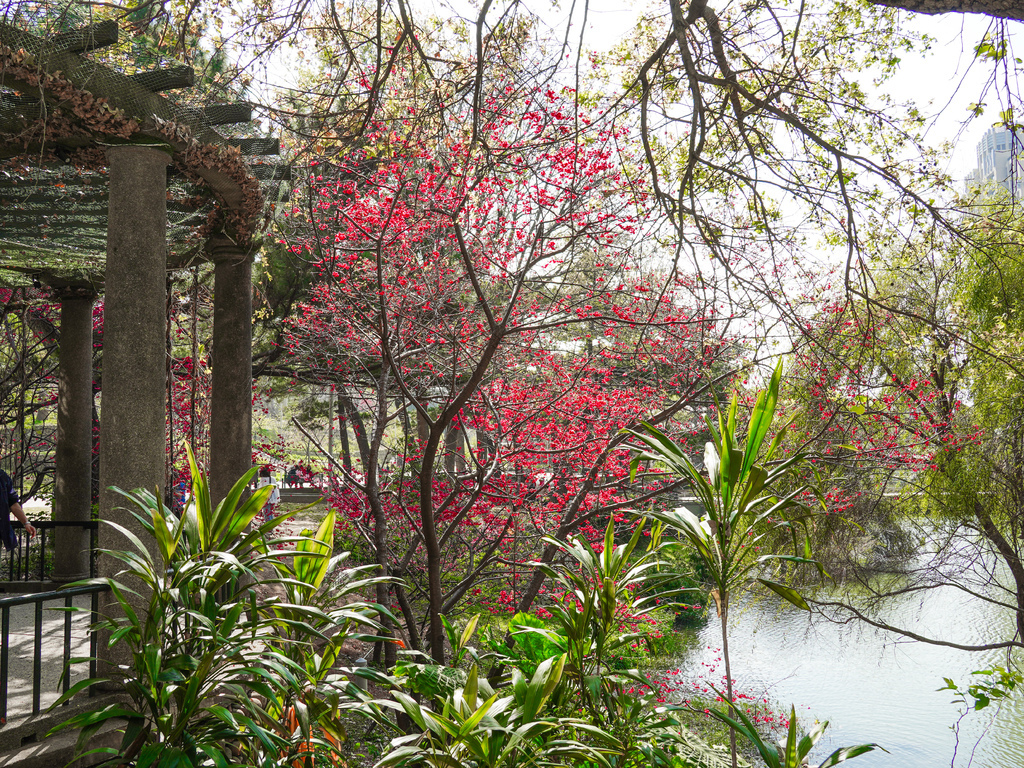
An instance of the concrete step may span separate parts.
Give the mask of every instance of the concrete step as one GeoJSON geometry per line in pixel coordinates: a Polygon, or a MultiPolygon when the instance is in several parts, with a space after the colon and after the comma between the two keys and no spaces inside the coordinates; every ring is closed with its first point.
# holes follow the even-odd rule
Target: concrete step
{"type": "MultiPolygon", "coordinates": [[[[73,762],[78,734],[77,730],[67,729],[47,738],[50,730],[77,714],[102,708],[113,702],[126,701],[125,695],[102,694],[93,697],[81,696],[71,701],[68,705],[57,710],[23,718],[11,719],[0,728],[0,768],[85,768],[96,765],[105,759],[105,755],[90,755],[73,762]]],[[[112,723],[109,727],[102,728],[90,742],[90,748],[105,746],[117,746],[120,742],[120,735],[113,730],[116,726],[112,723]]]]}

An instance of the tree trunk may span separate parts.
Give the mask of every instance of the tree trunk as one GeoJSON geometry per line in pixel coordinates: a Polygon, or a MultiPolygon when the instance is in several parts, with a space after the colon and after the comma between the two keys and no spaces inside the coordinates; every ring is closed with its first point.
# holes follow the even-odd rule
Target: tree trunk
{"type": "MultiPolygon", "coordinates": [[[[417,435],[421,452],[417,465],[420,521],[425,553],[428,585],[428,613],[429,623],[427,637],[432,659],[439,664],[444,664],[446,656],[444,647],[445,633],[442,621],[443,599],[441,576],[442,559],[434,516],[433,495],[434,463],[444,430],[439,423],[431,424],[424,410],[417,409],[417,435]]],[[[424,403],[420,405],[424,409],[428,406],[424,403]]]]}
{"type": "MultiPolygon", "coordinates": [[[[736,713],[733,703],[733,686],[728,641],[728,602],[729,594],[726,590],[720,596],[721,610],[722,650],[725,667],[727,704],[729,716],[735,719],[736,713]]],[[[738,755],[735,729],[730,728],[730,748],[732,768],[738,768],[738,755]]]]}

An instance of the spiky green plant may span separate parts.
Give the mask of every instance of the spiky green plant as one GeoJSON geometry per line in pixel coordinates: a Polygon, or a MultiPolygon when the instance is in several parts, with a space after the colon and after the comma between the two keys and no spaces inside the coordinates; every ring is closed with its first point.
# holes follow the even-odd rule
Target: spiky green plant
{"type": "Polygon", "coordinates": [[[792,706],[786,735],[775,744],[765,742],[751,720],[741,711],[737,710],[738,720],[715,710],[710,710],[710,714],[726,724],[755,748],[765,764],[766,768],[831,768],[849,759],[877,749],[887,750],[874,743],[836,749],[821,763],[816,766],[809,764],[807,756],[823,735],[828,725],[828,721],[818,723],[801,738],[795,708],[792,706]]]}
{"type": "MultiPolygon", "coordinates": [[[[755,580],[802,610],[810,610],[800,593],[786,584],[757,575],[771,563],[782,561],[794,564],[812,564],[824,572],[812,556],[806,521],[812,516],[802,499],[815,493],[815,486],[800,482],[797,472],[809,457],[801,451],[784,457],[780,451],[787,424],[768,440],[778,403],[782,370],[781,362],[771,377],[768,388],[759,393],[749,419],[745,435],[740,435],[738,423],[738,399],[735,394],[727,411],[719,413],[717,425],[706,420],[712,439],[706,446],[704,474],[686,455],[686,448],[655,427],[645,423],[642,430],[624,430],[640,441],[631,461],[631,474],[634,478],[641,462],[653,461],[684,480],[705,510],[700,517],[685,508],[647,512],[648,516],[671,529],[694,548],[704,567],[721,622],[729,715],[734,715],[732,677],[728,639],[729,608],[734,591],[755,580]],[[757,555],[760,545],[783,529],[792,540],[793,554],[787,555],[772,553],[757,555]],[[790,489],[783,495],[776,495],[776,490],[785,485],[790,489]]],[[[735,731],[730,737],[733,767],[737,760],[735,731]]]]}

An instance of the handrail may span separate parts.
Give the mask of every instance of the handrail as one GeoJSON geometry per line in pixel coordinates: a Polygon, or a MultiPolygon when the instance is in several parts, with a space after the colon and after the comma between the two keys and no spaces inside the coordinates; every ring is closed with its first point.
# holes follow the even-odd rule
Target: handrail
{"type": "MultiPolygon", "coordinates": [[[[64,604],[63,641],[61,693],[65,693],[70,689],[71,629],[73,598],[83,595],[90,595],[90,629],[99,618],[99,595],[110,590],[106,584],[90,584],[46,592],[0,598],[0,722],[6,721],[8,710],[10,655],[11,609],[19,606],[34,605],[34,621],[32,675],[32,703],[31,714],[38,714],[41,709],[42,637],[43,603],[61,600],[64,604]]],[[[94,678],[97,672],[97,634],[89,631],[89,677],[94,678]]],[[[94,695],[90,686],[88,695],[94,695]]]]}
{"type": "MultiPolygon", "coordinates": [[[[8,581],[28,581],[32,574],[29,567],[29,550],[38,550],[38,568],[36,572],[40,581],[46,580],[49,575],[46,570],[47,552],[47,531],[58,529],[74,528],[90,531],[89,551],[95,553],[97,542],[98,521],[56,521],[48,520],[31,522],[38,532],[38,547],[34,547],[32,541],[20,535],[24,527],[20,521],[12,520],[10,525],[18,534],[18,543],[15,549],[7,554],[8,581]]],[[[90,558],[90,577],[95,576],[94,558],[90,558]]]]}

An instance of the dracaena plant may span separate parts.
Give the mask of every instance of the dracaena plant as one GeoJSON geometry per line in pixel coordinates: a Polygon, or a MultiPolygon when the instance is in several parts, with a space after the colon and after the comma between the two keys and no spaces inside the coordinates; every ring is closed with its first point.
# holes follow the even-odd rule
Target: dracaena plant
{"type": "Polygon", "coordinates": [[[609,520],[600,547],[578,537],[564,543],[547,537],[544,542],[560,548],[564,556],[551,564],[537,565],[567,597],[561,603],[548,606],[553,630],[523,626],[514,634],[518,637],[538,635],[565,652],[565,680],[553,697],[564,708],[584,719],[585,741],[601,753],[601,764],[610,768],[630,768],[687,765],[716,765],[713,751],[689,734],[669,710],[657,705],[657,685],[638,671],[615,669],[612,664],[614,654],[627,645],[650,641],[649,633],[622,628],[627,618],[630,624],[665,605],[682,591],[667,587],[676,577],[662,568],[661,524],[655,524],[649,539],[645,539],[645,520],[636,525],[628,540],[618,544],[613,520],[609,520]]]}
{"type": "MultiPolygon", "coordinates": [[[[572,694],[597,724],[602,724],[608,717],[602,704],[602,690],[621,683],[620,676],[612,673],[610,662],[615,651],[633,643],[650,641],[644,632],[621,631],[623,613],[635,619],[649,614],[677,592],[663,589],[663,583],[671,576],[659,569],[660,537],[656,529],[645,551],[637,551],[645,527],[642,523],[636,526],[629,540],[616,545],[614,523],[610,519],[600,551],[583,538],[574,538],[565,543],[545,536],[542,542],[561,548],[565,558],[550,564],[539,563],[537,567],[567,596],[563,602],[548,606],[556,632],[524,627],[516,634],[540,634],[567,652],[567,674],[576,690],[572,694]]],[[[632,685],[643,685],[643,681],[631,680],[632,685]]]]}
{"type": "MultiPolygon", "coordinates": [[[[704,567],[721,624],[727,699],[730,715],[735,715],[728,641],[728,623],[731,598],[736,590],[756,581],[799,608],[809,611],[809,606],[796,589],[760,575],[774,563],[812,564],[821,569],[811,555],[807,522],[812,513],[802,500],[817,493],[813,485],[801,483],[797,474],[809,457],[801,451],[784,457],[780,448],[788,424],[769,438],[778,403],[782,369],[780,364],[774,371],[767,389],[759,393],[742,436],[738,422],[738,399],[735,395],[724,413],[720,411],[716,425],[706,420],[712,438],[706,446],[704,473],[688,458],[686,448],[658,429],[646,423],[641,430],[627,430],[639,442],[631,461],[631,472],[634,477],[641,462],[652,461],[685,481],[705,511],[699,516],[684,507],[645,513],[667,527],[694,548],[704,567]],[[793,554],[766,553],[758,555],[761,545],[775,540],[781,529],[793,543],[793,554]]],[[[738,764],[735,731],[730,738],[733,767],[738,764]]]]}
{"type": "MultiPolygon", "coordinates": [[[[335,619],[306,600],[280,605],[281,600],[262,603],[256,595],[256,581],[269,575],[288,584],[293,598],[312,587],[322,569],[310,563],[328,560],[327,542],[300,544],[297,551],[286,548],[296,540],[267,541],[272,529],[284,516],[257,524],[257,517],[272,489],[267,487],[245,496],[252,471],[239,479],[224,499],[214,504],[206,481],[189,450],[192,478],[192,503],[179,518],[150,491],[122,492],[140,523],[156,544],[154,553],[137,537],[120,527],[133,549],[106,553],[124,564],[118,576],[84,582],[108,586],[116,608],[92,627],[104,633],[127,661],[118,680],[88,679],[75,684],[54,706],[88,687],[101,683],[123,687],[128,700],[75,716],[60,726],[80,729],[79,752],[85,750],[91,736],[101,727],[114,723],[121,736],[120,745],[93,750],[105,757],[103,765],[165,768],[230,765],[243,755],[249,765],[276,765],[282,757],[309,750],[311,729],[282,729],[266,718],[267,702],[299,702],[322,681],[301,650],[313,648],[308,639],[325,636],[325,622],[335,619]],[[307,637],[305,643],[286,643],[290,635],[307,637]]],[[[350,609],[349,621],[341,626],[342,634],[356,624],[372,624],[368,613],[350,609]]],[[[306,707],[295,720],[309,719],[310,711],[306,707]]],[[[279,708],[275,713],[287,719],[288,713],[279,708]]]]}
{"type": "MultiPolygon", "coordinates": [[[[279,584],[284,598],[266,602],[263,607],[278,629],[266,642],[283,672],[301,684],[276,688],[273,698],[253,697],[251,711],[257,723],[291,741],[289,753],[281,752],[282,763],[305,767],[342,765],[338,750],[346,737],[342,718],[347,710],[364,706],[367,698],[353,682],[342,653],[342,646],[351,639],[364,642],[393,641],[374,632],[380,628],[378,618],[383,614],[395,619],[385,607],[360,599],[388,579],[371,576],[377,567],[372,565],[345,568],[349,552],[333,554],[336,516],[332,509],[311,536],[303,535],[297,539],[293,556],[287,561],[271,561],[277,577],[263,580],[279,584]]],[[[363,668],[356,673],[381,683],[386,681],[371,668],[363,668]]],[[[260,757],[264,745],[252,743],[249,757],[260,757]]]]}
{"type": "Polygon", "coordinates": [[[689,765],[724,768],[720,755],[686,730],[670,708],[656,706],[656,686],[636,670],[614,670],[609,662],[617,648],[646,639],[643,633],[623,629],[623,618],[639,618],[667,602],[678,590],[664,589],[666,574],[658,569],[660,546],[657,528],[644,547],[644,523],[638,524],[627,541],[616,543],[614,523],[610,521],[601,546],[577,538],[566,542],[548,538],[564,555],[553,563],[540,565],[565,594],[565,601],[548,606],[551,626],[517,625],[516,641],[539,640],[548,650],[525,675],[510,655],[498,654],[511,673],[488,681],[476,671],[491,654],[481,655],[469,644],[479,619],[471,618],[461,630],[445,621],[453,660],[472,660],[468,670],[406,662],[401,665],[393,701],[376,702],[378,706],[399,710],[414,724],[416,732],[393,740],[394,748],[378,766],[508,766],[585,765],[603,768],[679,768],[689,765]]]}
{"type": "Polygon", "coordinates": [[[515,669],[511,686],[496,692],[473,664],[469,669],[464,683],[449,694],[435,695],[430,703],[421,702],[401,690],[393,692],[394,700],[378,703],[403,712],[415,726],[414,733],[394,739],[390,750],[376,768],[423,766],[450,768],[457,766],[475,766],[482,768],[576,764],[600,761],[600,753],[571,738],[573,721],[553,716],[549,711],[549,700],[559,686],[565,663],[564,655],[543,661],[529,680],[515,669]]]}

